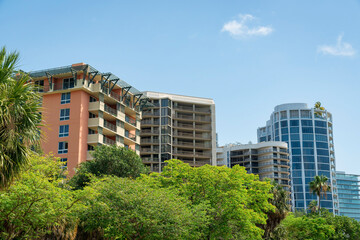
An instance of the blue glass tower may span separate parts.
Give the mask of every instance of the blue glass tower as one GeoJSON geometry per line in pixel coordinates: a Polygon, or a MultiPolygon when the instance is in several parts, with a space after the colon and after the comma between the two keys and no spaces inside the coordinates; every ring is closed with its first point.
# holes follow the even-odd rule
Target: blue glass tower
{"type": "Polygon", "coordinates": [[[289,147],[291,166],[291,174],[292,202],[293,210],[307,211],[309,203],[313,200],[317,200],[317,196],[311,193],[309,187],[309,182],[313,181],[315,175],[324,175],[329,178],[331,186],[331,192],[327,193],[327,198],[321,198],[321,206],[338,215],[338,205],[336,183],[335,160],[333,133],[332,115],[325,110],[323,111],[308,107],[306,103],[294,103],[292,104],[284,104],[276,106],[266,126],[258,129],[258,142],[273,141],[280,141],[287,142],[289,147]]]}

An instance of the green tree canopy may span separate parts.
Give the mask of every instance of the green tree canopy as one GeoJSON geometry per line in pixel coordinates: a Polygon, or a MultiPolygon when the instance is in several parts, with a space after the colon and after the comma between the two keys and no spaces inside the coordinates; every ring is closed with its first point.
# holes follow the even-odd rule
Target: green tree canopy
{"type": "Polygon", "coordinates": [[[97,146],[92,154],[94,158],[93,160],[81,163],[76,173],[69,183],[77,189],[82,188],[90,181],[90,175],[97,176],[111,175],[119,177],[126,177],[135,178],[143,174],[148,172],[147,168],[143,165],[141,158],[133,151],[127,149],[123,147],[119,147],[115,145],[110,146],[106,145],[100,145],[102,146],[97,146]]]}
{"type": "Polygon", "coordinates": [[[38,128],[41,122],[41,117],[39,113],[40,109],[41,98],[37,93],[33,83],[29,82],[29,78],[25,73],[18,74],[18,79],[14,79],[19,58],[19,54],[15,52],[7,53],[4,46],[0,51],[0,189],[6,188],[19,173],[21,169],[28,161],[30,150],[29,146],[37,144],[40,136],[38,128]]]}
{"type": "Polygon", "coordinates": [[[177,192],[181,196],[187,198],[195,206],[206,204],[209,221],[205,233],[206,239],[262,239],[263,230],[256,226],[256,224],[266,224],[266,212],[274,210],[274,206],[267,201],[273,196],[270,192],[271,186],[270,182],[259,181],[258,176],[251,174],[247,174],[243,167],[237,166],[231,168],[206,165],[198,168],[194,168],[178,160],[169,160],[162,173],[153,173],[148,176],[144,175],[138,180],[156,187],[170,189],[177,192]]]}
{"type": "Polygon", "coordinates": [[[31,155],[29,163],[10,187],[0,192],[0,239],[40,239],[51,233],[54,239],[61,236],[65,240],[67,235],[73,235],[77,220],[77,213],[84,210],[85,206],[79,201],[85,197],[90,198],[91,194],[85,191],[71,191],[62,187],[63,177],[63,172],[60,167],[62,163],[51,156],[46,157],[42,157],[38,155],[31,155]]]}
{"type": "Polygon", "coordinates": [[[121,178],[108,176],[103,179],[94,182],[85,188],[94,189],[97,194],[96,198],[87,202],[89,208],[81,214],[81,220],[80,227],[84,233],[82,239],[87,239],[96,234],[97,238],[114,239],[202,239],[203,235],[203,228],[207,221],[206,212],[203,205],[191,206],[189,201],[168,189],[153,188],[141,182],[126,178],[121,178]]]}
{"type": "Polygon", "coordinates": [[[322,175],[320,176],[315,176],[313,181],[309,183],[310,189],[312,192],[312,193],[317,195],[318,199],[318,209],[320,209],[321,194],[322,195],[327,196],[327,192],[331,190],[330,186],[328,183],[328,179],[326,176],[322,175]]]}

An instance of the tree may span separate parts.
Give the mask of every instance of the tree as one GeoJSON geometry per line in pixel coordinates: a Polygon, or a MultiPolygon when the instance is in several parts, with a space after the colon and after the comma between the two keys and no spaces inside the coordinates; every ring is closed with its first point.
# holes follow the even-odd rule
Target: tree
{"type": "Polygon", "coordinates": [[[10,187],[0,192],[0,239],[41,239],[48,235],[52,239],[58,239],[59,235],[63,239],[69,239],[76,234],[75,228],[76,228],[78,212],[84,211],[85,207],[81,202],[84,197],[91,198],[91,193],[84,191],[72,191],[62,187],[63,177],[64,172],[60,167],[62,163],[57,159],[53,158],[52,156],[42,157],[38,155],[32,155],[29,160],[29,164],[25,167],[19,176],[10,187]]]}
{"type": "Polygon", "coordinates": [[[275,206],[275,210],[267,212],[267,217],[266,223],[265,225],[261,225],[262,229],[264,229],[264,239],[271,239],[271,234],[272,234],[274,230],[287,215],[290,210],[290,206],[289,203],[290,199],[289,196],[289,192],[285,191],[284,188],[275,182],[272,182],[272,187],[270,192],[272,193],[273,197],[274,198],[268,199],[270,203],[275,206]]]}
{"type": "Polygon", "coordinates": [[[313,213],[314,213],[318,211],[318,206],[316,205],[318,205],[317,201],[313,200],[314,201],[311,201],[308,207],[308,208],[312,214],[313,213]]]}
{"type": "Polygon", "coordinates": [[[97,197],[87,202],[88,209],[81,214],[78,239],[88,239],[92,236],[97,235],[96,239],[185,239],[203,239],[203,228],[208,220],[203,205],[191,206],[190,201],[177,195],[176,192],[169,189],[154,188],[142,182],[133,180],[128,178],[120,178],[113,176],[107,176],[100,180],[96,180],[84,188],[95,190],[97,197]]]}
{"type": "Polygon", "coordinates": [[[169,160],[162,173],[153,173],[148,176],[143,174],[138,180],[156,187],[170,189],[177,191],[179,195],[190,200],[194,207],[206,204],[209,221],[204,232],[206,239],[262,239],[263,231],[256,224],[266,224],[267,212],[274,210],[274,206],[269,203],[268,199],[273,196],[270,192],[271,186],[270,182],[259,181],[258,176],[253,174],[247,174],[244,167],[236,166],[232,168],[205,165],[201,167],[194,168],[178,160],[169,160]]]}
{"type": "Polygon", "coordinates": [[[17,79],[13,79],[16,72],[15,68],[17,67],[19,56],[18,52],[7,53],[4,46],[0,51],[0,190],[9,186],[12,181],[19,173],[22,167],[27,164],[29,157],[31,145],[36,145],[39,141],[40,136],[39,132],[39,128],[41,121],[41,117],[39,113],[40,109],[41,98],[36,92],[34,84],[29,81],[29,76],[25,74],[19,74],[17,79]]]}
{"type": "Polygon", "coordinates": [[[312,193],[317,195],[318,197],[318,209],[320,209],[320,207],[321,195],[327,196],[327,192],[331,190],[331,189],[328,183],[327,184],[328,179],[326,176],[322,175],[320,176],[315,176],[313,181],[309,183],[310,187],[310,191],[312,191],[312,193]]]}
{"type": "Polygon", "coordinates": [[[91,175],[99,177],[106,175],[112,175],[120,177],[126,177],[135,178],[139,176],[148,172],[147,168],[143,165],[141,158],[133,151],[127,149],[123,147],[119,147],[115,145],[110,146],[106,145],[100,145],[102,146],[97,146],[92,154],[94,158],[93,160],[82,163],[81,164],[73,178],[71,179],[70,184],[77,189],[83,188],[86,184],[90,182],[91,175]]]}
{"type": "Polygon", "coordinates": [[[315,114],[320,117],[324,116],[323,115],[322,111],[325,111],[325,108],[321,106],[321,102],[317,101],[319,102],[316,102],[314,106],[315,114]]]}

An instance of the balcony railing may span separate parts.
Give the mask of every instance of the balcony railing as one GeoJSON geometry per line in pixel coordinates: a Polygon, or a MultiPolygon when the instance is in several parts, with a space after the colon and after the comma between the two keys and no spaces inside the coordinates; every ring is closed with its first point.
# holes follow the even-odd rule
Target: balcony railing
{"type": "Polygon", "coordinates": [[[119,94],[112,92],[110,92],[110,96],[118,101],[121,101],[121,96],[119,94]]]}
{"type": "Polygon", "coordinates": [[[109,138],[104,136],[103,138],[103,142],[104,144],[113,145],[116,143],[115,141],[109,138]]]}
{"type": "Polygon", "coordinates": [[[105,103],[104,109],[105,111],[115,116],[117,115],[117,110],[113,108],[112,108],[106,104],[105,103]]]}
{"type": "Polygon", "coordinates": [[[115,132],[116,132],[116,125],[109,122],[105,120],[104,121],[104,127],[105,127],[115,132]]]}
{"type": "Polygon", "coordinates": [[[134,141],[136,141],[136,135],[133,134],[128,131],[125,131],[125,137],[126,137],[134,141]]]}
{"type": "Polygon", "coordinates": [[[125,121],[130,124],[134,126],[136,126],[136,120],[132,118],[127,115],[125,117],[125,121]]]}
{"type": "Polygon", "coordinates": [[[159,130],[143,130],[145,129],[141,130],[141,134],[158,134],[159,132],[159,130]]]}

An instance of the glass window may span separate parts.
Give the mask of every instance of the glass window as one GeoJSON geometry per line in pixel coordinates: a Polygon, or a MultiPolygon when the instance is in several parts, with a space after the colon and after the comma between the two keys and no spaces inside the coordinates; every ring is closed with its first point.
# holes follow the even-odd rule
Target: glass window
{"type": "Polygon", "coordinates": [[[59,137],[65,137],[69,136],[69,125],[60,125],[59,130],[59,137]]]}
{"type": "Polygon", "coordinates": [[[275,135],[278,136],[279,134],[279,129],[275,129],[275,135]]]}
{"type": "Polygon", "coordinates": [[[90,97],[90,102],[96,102],[97,100],[95,97],[91,96],[90,97]]]}
{"type": "Polygon", "coordinates": [[[69,159],[65,158],[61,158],[60,161],[62,164],[61,168],[63,169],[67,168],[67,160],[69,159]]]}
{"type": "Polygon", "coordinates": [[[94,114],[90,112],[89,113],[89,118],[96,118],[98,117],[94,114]]]}
{"type": "Polygon", "coordinates": [[[304,169],[315,169],[315,163],[304,163],[304,169]]]}
{"type": "Polygon", "coordinates": [[[314,126],[312,124],[312,120],[301,120],[302,127],[303,126],[314,126]]]}
{"type": "Polygon", "coordinates": [[[300,140],[300,135],[298,134],[291,134],[290,137],[291,135],[291,140],[300,140]]]}
{"type": "Polygon", "coordinates": [[[326,121],[322,121],[316,120],[315,122],[315,126],[318,127],[326,128],[327,126],[326,125],[326,121]]]}
{"type": "Polygon", "coordinates": [[[315,128],[315,133],[318,134],[322,134],[326,135],[327,133],[327,129],[325,128],[315,128]]]}
{"type": "Polygon", "coordinates": [[[303,147],[306,148],[313,148],[314,147],[314,143],[311,141],[303,141],[303,147]]]}
{"type": "Polygon", "coordinates": [[[285,128],[281,128],[281,133],[284,134],[288,134],[288,129],[286,126],[285,128]]]}
{"type": "Polygon", "coordinates": [[[314,149],[310,148],[304,148],[303,150],[303,154],[306,155],[314,155],[314,149]]]}
{"type": "Polygon", "coordinates": [[[292,158],[292,162],[296,163],[300,163],[301,161],[301,157],[299,156],[293,156],[292,158]]]}
{"type": "Polygon", "coordinates": [[[293,178],[293,182],[292,180],[293,184],[302,184],[302,178],[293,178]]]}
{"type": "Polygon", "coordinates": [[[70,109],[61,109],[60,114],[60,121],[69,120],[70,113],[70,109]]]}
{"type": "Polygon", "coordinates": [[[327,136],[321,135],[316,134],[316,141],[318,141],[327,142],[328,140],[327,141],[327,136]]]}
{"type": "Polygon", "coordinates": [[[317,155],[328,156],[329,154],[328,150],[318,149],[317,150],[317,155]]]}
{"type": "Polygon", "coordinates": [[[161,108],[161,115],[164,116],[170,116],[170,109],[168,108],[161,108]]]}
{"type": "Polygon", "coordinates": [[[279,113],[275,113],[275,121],[279,121],[279,113]]]}
{"type": "Polygon", "coordinates": [[[295,148],[296,149],[292,148],[292,155],[301,155],[301,149],[295,148]]]}
{"type": "Polygon", "coordinates": [[[330,179],[330,172],[328,171],[318,171],[318,175],[321,175],[319,176],[323,175],[330,179]]]}
{"type": "Polygon", "coordinates": [[[289,138],[287,134],[283,135],[282,136],[282,141],[289,141],[289,138]]]}
{"type": "Polygon", "coordinates": [[[170,100],[168,99],[161,99],[161,106],[164,107],[168,107],[170,102],[170,100]]]}
{"type": "Polygon", "coordinates": [[[292,141],[291,143],[291,147],[296,148],[300,148],[300,141],[292,141]]]}
{"type": "Polygon", "coordinates": [[[266,141],[266,137],[260,137],[260,142],[265,142],[266,141]]]}
{"type": "Polygon", "coordinates": [[[303,192],[303,187],[301,186],[294,186],[294,192],[303,192]]]}
{"type": "Polygon", "coordinates": [[[279,123],[277,121],[274,125],[276,130],[277,129],[279,128],[279,123]]]}
{"type": "Polygon", "coordinates": [[[329,164],[329,160],[330,162],[329,157],[318,156],[317,159],[319,164],[320,163],[325,163],[329,164]]]}
{"type": "Polygon", "coordinates": [[[61,96],[61,104],[66,104],[70,103],[71,95],[70,97],[70,92],[66,93],[62,93],[61,96]]]}
{"type": "Polygon", "coordinates": [[[306,133],[308,134],[303,134],[303,140],[313,140],[314,139],[314,135],[312,134],[310,134],[306,133]]]}
{"type": "Polygon", "coordinates": [[[279,136],[275,136],[275,141],[279,141],[280,140],[279,136]]]}
{"type": "Polygon", "coordinates": [[[290,118],[299,118],[299,111],[297,110],[290,110],[290,118]]]}
{"type": "Polygon", "coordinates": [[[302,169],[302,164],[300,163],[294,163],[292,164],[293,168],[294,169],[302,169]]]}
{"type": "Polygon", "coordinates": [[[92,129],[88,128],[88,134],[90,135],[95,134],[95,131],[92,129]]]}
{"type": "Polygon", "coordinates": [[[299,133],[299,127],[290,127],[290,133],[299,133]]]}
{"type": "Polygon", "coordinates": [[[309,110],[301,110],[301,118],[309,118],[310,120],[311,116],[311,111],[309,110]]]}
{"type": "Polygon", "coordinates": [[[330,171],[330,165],[328,164],[318,164],[318,170],[323,170],[330,171]]]}
{"type": "Polygon", "coordinates": [[[161,125],[166,125],[170,124],[170,119],[167,117],[162,117],[161,120],[161,125]]]}
{"type": "Polygon", "coordinates": [[[314,170],[306,170],[305,173],[305,177],[312,177],[312,178],[316,176],[316,171],[314,170]]]}
{"type": "Polygon", "coordinates": [[[311,127],[302,127],[302,132],[305,133],[313,133],[313,128],[311,127]]]}
{"type": "Polygon", "coordinates": [[[68,79],[63,79],[63,89],[74,88],[75,84],[75,82],[74,78],[66,78],[68,79]]]}
{"type": "Polygon", "coordinates": [[[280,114],[280,118],[282,119],[286,119],[287,117],[287,112],[285,111],[281,111],[280,114]]]}
{"type": "Polygon", "coordinates": [[[281,127],[287,127],[288,125],[287,121],[281,121],[281,127]]]}
{"type": "Polygon", "coordinates": [[[59,142],[58,145],[58,154],[61,154],[68,153],[68,142],[59,142]]]}
{"type": "Polygon", "coordinates": [[[292,171],[292,176],[295,177],[301,177],[302,175],[302,171],[300,170],[296,170],[292,171]]]}
{"type": "Polygon", "coordinates": [[[315,160],[314,156],[303,156],[304,162],[309,162],[314,163],[315,161],[315,160]]]}
{"type": "Polygon", "coordinates": [[[290,126],[299,126],[299,120],[290,120],[290,126]]]}
{"type": "Polygon", "coordinates": [[[316,142],[316,147],[319,148],[328,149],[328,143],[326,142],[316,142]]]}

